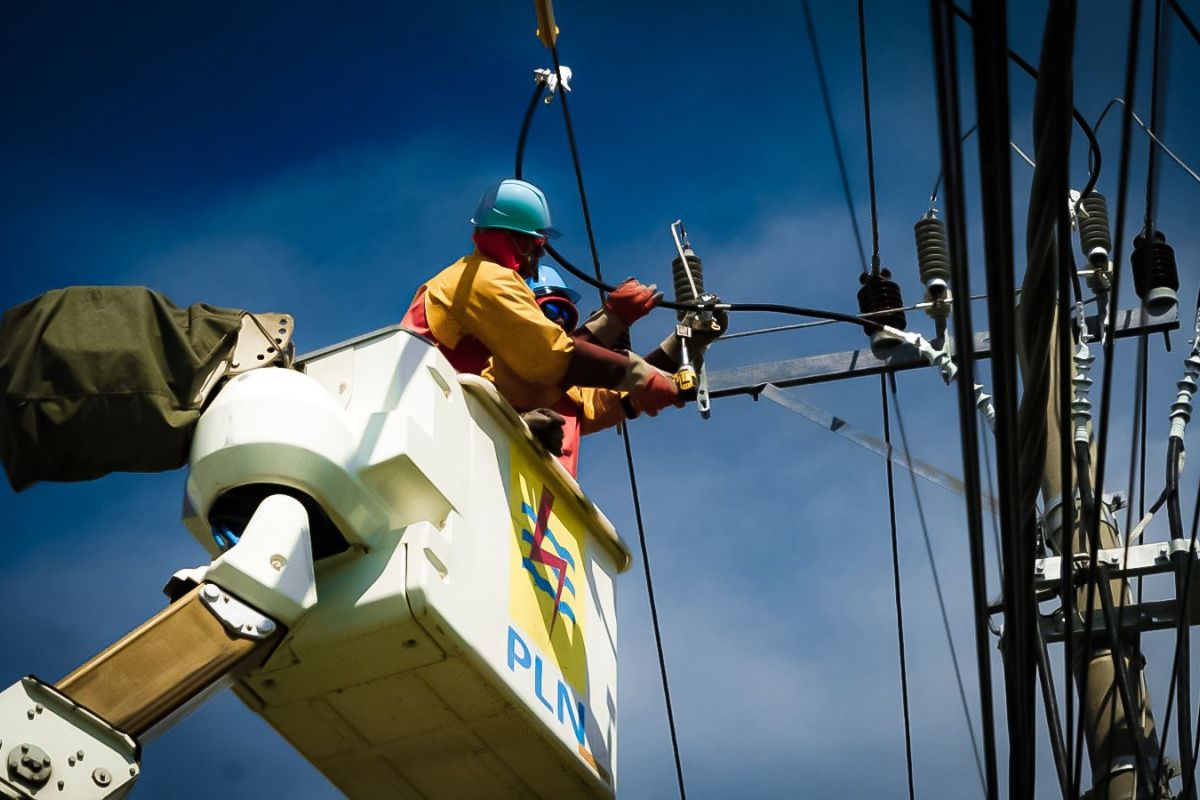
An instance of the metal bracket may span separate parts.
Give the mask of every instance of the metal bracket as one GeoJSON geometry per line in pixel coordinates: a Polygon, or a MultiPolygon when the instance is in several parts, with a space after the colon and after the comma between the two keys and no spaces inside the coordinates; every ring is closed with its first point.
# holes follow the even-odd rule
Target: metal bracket
{"type": "Polygon", "coordinates": [[[0,692],[0,791],[0,797],[21,799],[52,796],[64,800],[100,800],[124,797],[139,774],[140,747],[135,740],[54,688],[30,675],[0,692]]]}
{"type": "MultiPolygon", "coordinates": [[[[1189,541],[1180,539],[1128,547],[1128,558],[1124,547],[1100,550],[1097,554],[1097,562],[1106,567],[1106,578],[1120,579],[1171,572],[1174,568],[1171,558],[1176,552],[1189,552],[1189,541]]],[[[1121,634],[1173,628],[1179,619],[1179,603],[1177,599],[1125,604],[1119,616],[1121,634]]],[[[1034,591],[1060,587],[1062,557],[1055,556],[1036,560],[1034,566],[1034,591]]],[[[1190,625],[1200,624],[1200,553],[1192,549],[1190,595],[1186,600],[1186,613],[1190,625]]],[[[1060,609],[1055,615],[1040,618],[1040,626],[1047,642],[1062,641],[1066,632],[1063,615],[1060,609]]],[[[1091,620],[1092,634],[1104,637],[1106,632],[1102,615],[1094,613],[1091,620]]],[[[1071,627],[1074,634],[1081,634],[1087,629],[1077,609],[1071,627]]],[[[1076,570],[1088,570],[1088,556],[1081,553],[1075,555],[1076,570]]]]}
{"type": "Polygon", "coordinates": [[[564,65],[560,65],[558,74],[551,68],[539,68],[534,71],[535,81],[541,82],[545,84],[547,92],[543,102],[548,105],[552,102],[554,95],[560,86],[559,75],[561,73],[561,87],[564,92],[571,91],[570,82],[573,76],[572,70],[564,65]]]}
{"type": "Polygon", "coordinates": [[[242,325],[231,359],[227,375],[236,375],[263,366],[278,363],[290,365],[294,355],[294,345],[292,339],[295,320],[288,314],[258,314],[248,313],[243,316],[242,325]]]}
{"type": "Polygon", "coordinates": [[[205,583],[200,593],[201,601],[225,626],[238,637],[259,640],[267,638],[275,632],[276,624],[273,620],[252,607],[225,592],[213,583],[205,583]]]}

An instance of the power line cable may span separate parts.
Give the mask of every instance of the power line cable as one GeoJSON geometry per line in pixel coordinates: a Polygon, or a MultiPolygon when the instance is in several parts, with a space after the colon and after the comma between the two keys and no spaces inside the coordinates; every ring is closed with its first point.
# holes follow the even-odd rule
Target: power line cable
{"type": "Polygon", "coordinates": [[[890,386],[895,416],[906,460],[925,549],[931,572],[933,583],[962,706],[982,789],[985,795],[987,789],[982,760],[952,634],[939,574],[935,559],[920,491],[913,468],[913,462],[911,450],[907,437],[894,374],[890,374],[890,386]]]}
{"type": "MultiPolygon", "coordinates": [[[[1123,115],[1118,172],[1117,217],[1112,255],[1113,271],[1108,323],[1109,330],[1115,330],[1122,271],[1120,265],[1128,198],[1129,168],[1131,149],[1131,117],[1123,115]]],[[[1108,422],[1110,413],[1114,348],[1113,336],[1105,337],[1103,348],[1105,360],[1102,375],[1100,420],[1098,424],[1095,497],[1103,497],[1104,475],[1106,462],[1108,422]]],[[[1142,0],[1132,0],[1123,95],[1125,107],[1132,107],[1135,97],[1138,48],[1142,0]]],[[[1084,652],[1090,652],[1092,633],[1091,619],[1094,607],[1094,595],[1098,580],[1094,577],[1089,583],[1085,611],[1088,615],[1088,623],[1084,627],[1084,652]]],[[[1073,783],[1078,786],[1082,764],[1083,704],[1081,702],[1077,721],[1073,783]]],[[[1099,538],[1099,514],[1084,518],[1094,550],[1099,538]]],[[[1079,692],[1081,697],[1087,697],[1088,672],[1084,670],[1081,675],[1079,692]]],[[[1114,641],[1114,654],[1119,650],[1114,641]]]]}
{"type": "Polygon", "coordinates": [[[1200,44],[1200,31],[1184,10],[1176,0],[1170,0],[1170,5],[1176,16],[1188,31],[1198,44],[1200,44]]]}
{"type": "MultiPolygon", "coordinates": [[[[1195,181],[1200,183],[1200,174],[1172,150],[1136,113],[1131,110],[1128,113],[1153,143],[1157,146],[1195,181]]],[[[1098,118],[1093,127],[1098,135],[1102,123],[1111,109],[1118,104],[1124,106],[1123,100],[1118,97],[1110,100],[1098,118]]]]}
{"type": "Polygon", "coordinates": [[[901,682],[908,793],[910,800],[915,800],[907,669],[898,549],[897,523],[895,506],[894,473],[891,455],[891,436],[887,389],[887,374],[880,374],[880,384],[884,434],[884,440],[888,450],[886,468],[892,564],[901,682]]]}
{"type": "MultiPolygon", "coordinates": [[[[998,787],[987,592],[986,561],[983,534],[978,446],[978,429],[974,401],[975,369],[971,303],[961,303],[954,309],[954,333],[961,349],[958,361],[959,372],[956,389],[959,409],[960,445],[962,450],[972,592],[977,673],[980,698],[980,721],[987,799],[998,800],[998,787]]],[[[963,164],[961,146],[962,134],[954,15],[943,0],[929,0],[934,60],[933,68],[937,99],[940,157],[944,172],[947,239],[952,261],[958,268],[951,272],[952,292],[959,297],[970,297],[963,164]]]]}
{"type": "MultiPolygon", "coordinates": [[[[1011,136],[1009,113],[1007,22],[1004,4],[979,4],[972,29],[979,151],[986,280],[989,294],[988,311],[990,334],[993,343],[992,370],[996,416],[997,477],[1000,506],[1006,646],[1003,651],[1009,752],[1009,792],[1012,797],[1032,797],[1036,761],[1034,712],[1036,705],[1034,684],[1036,672],[1033,627],[1037,622],[1032,590],[1031,545],[1025,535],[1033,505],[1021,506],[1026,496],[1020,477],[1026,445],[1018,417],[1017,322],[1013,306],[1014,278],[1011,165],[1008,149],[1011,136]]],[[[1049,165],[1042,150],[1042,132],[1036,131],[1039,147],[1035,158],[1044,168],[1035,172],[1034,185],[1049,165]]],[[[1039,97],[1044,85],[1039,80],[1039,97]]]]}
{"type": "MultiPolygon", "coordinates": [[[[624,422],[620,426],[624,441],[630,485],[638,531],[662,681],[679,791],[681,800],[686,800],[686,792],[664,654],[661,633],[654,596],[638,488],[628,426],[624,422]]],[[[563,83],[561,65],[556,45],[551,42],[549,46],[558,83],[562,90],[559,94],[569,146],[573,162],[595,275],[595,284],[603,303],[605,288],[603,284],[601,265],[595,238],[576,140],[567,100],[567,91],[563,83]]],[[[529,120],[536,105],[536,99],[530,103],[523,129],[527,129],[529,120]]],[[[524,136],[519,143],[517,166],[519,170],[524,147],[524,136]]]]}
{"type": "Polygon", "coordinates": [[[878,219],[873,148],[873,137],[869,83],[864,4],[863,0],[858,0],[857,6],[858,16],[859,42],[866,143],[872,236],[871,272],[878,275],[880,268],[878,219]]]}
{"type": "MultiPolygon", "coordinates": [[[[1089,146],[1089,179],[1081,193],[1081,197],[1086,197],[1094,188],[1099,178],[1102,161],[1101,148],[1094,132],[1081,112],[1076,108],[1072,108],[1072,116],[1088,140],[1089,146]]],[[[1009,47],[1007,53],[1008,57],[1032,78],[1037,79],[1040,73],[1025,59],[1009,47]]],[[[953,5],[952,12],[969,25],[974,27],[974,17],[957,5],[953,5]]]]}
{"type": "Polygon", "coordinates": [[[863,272],[867,272],[867,260],[864,250],[862,236],[859,226],[846,166],[834,115],[828,87],[808,0],[803,0],[802,7],[824,108],[830,131],[847,208],[855,236],[855,241],[859,254],[863,272]]]}

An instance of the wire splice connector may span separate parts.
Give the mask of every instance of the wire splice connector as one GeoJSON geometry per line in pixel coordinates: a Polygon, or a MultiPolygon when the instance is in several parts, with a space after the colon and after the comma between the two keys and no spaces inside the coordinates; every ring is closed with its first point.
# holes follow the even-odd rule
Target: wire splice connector
{"type": "Polygon", "coordinates": [[[1144,231],[1135,238],[1131,259],[1135,289],[1147,310],[1158,313],[1165,312],[1176,306],[1179,282],[1174,249],[1166,243],[1165,234],[1155,229],[1153,242],[1148,242],[1144,231]]]}
{"type": "Polygon", "coordinates": [[[936,318],[943,318],[949,315],[951,295],[949,288],[952,266],[950,260],[945,223],[937,217],[936,209],[932,208],[914,224],[918,266],[921,281],[926,287],[925,300],[931,304],[927,311],[930,316],[936,318]]]}

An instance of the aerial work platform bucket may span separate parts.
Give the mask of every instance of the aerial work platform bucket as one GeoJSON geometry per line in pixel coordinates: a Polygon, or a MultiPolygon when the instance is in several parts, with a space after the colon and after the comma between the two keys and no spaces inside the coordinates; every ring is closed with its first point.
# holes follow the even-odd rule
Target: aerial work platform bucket
{"type": "Polygon", "coordinates": [[[316,533],[322,521],[345,540],[334,554],[315,561],[316,597],[266,662],[236,683],[234,691],[344,792],[353,797],[611,797],[615,794],[617,677],[614,578],[632,563],[629,549],[565,470],[536,444],[519,418],[486,380],[456,373],[433,345],[395,327],[313,354],[303,361],[304,370],[260,369],[235,378],[219,394],[197,425],[188,474],[185,522],[199,541],[217,557],[208,513],[221,496],[238,487],[270,484],[306,498],[316,533]]]}

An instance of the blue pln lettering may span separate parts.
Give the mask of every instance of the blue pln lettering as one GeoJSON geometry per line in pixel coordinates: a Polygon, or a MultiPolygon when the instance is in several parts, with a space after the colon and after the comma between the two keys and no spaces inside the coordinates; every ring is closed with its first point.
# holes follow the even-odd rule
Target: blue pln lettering
{"type": "Polygon", "coordinates": [[[515,671],[514,667],[517,663],[524,668],[530,668],[530,652],[527,646],[514,629],[510,626],[508,630],[508,650],[507,663],[510,671],[515,671]],[[519,656],[516,647],[519,645],[521,652],[519,656]]]}
{"type": "Polygon", "coordinates": [[[578,718],[572,711],[572,698],[570,689],[560,680],[558,684],[557,707],[557,715],[560,722],[564,722],[564,707],[579,745],[583,747],[585,739],[585,716],[586,708],[583,702],[578,702],[578,718]]]}
{"type": "Polygon", "coordinates": [[[553,713],[554,709],[550,702],[544,696],[542,688],[543,674],[543,662],[539,656],[534,656],[535,682],[535,694],[548,711],[553,713]]]}

